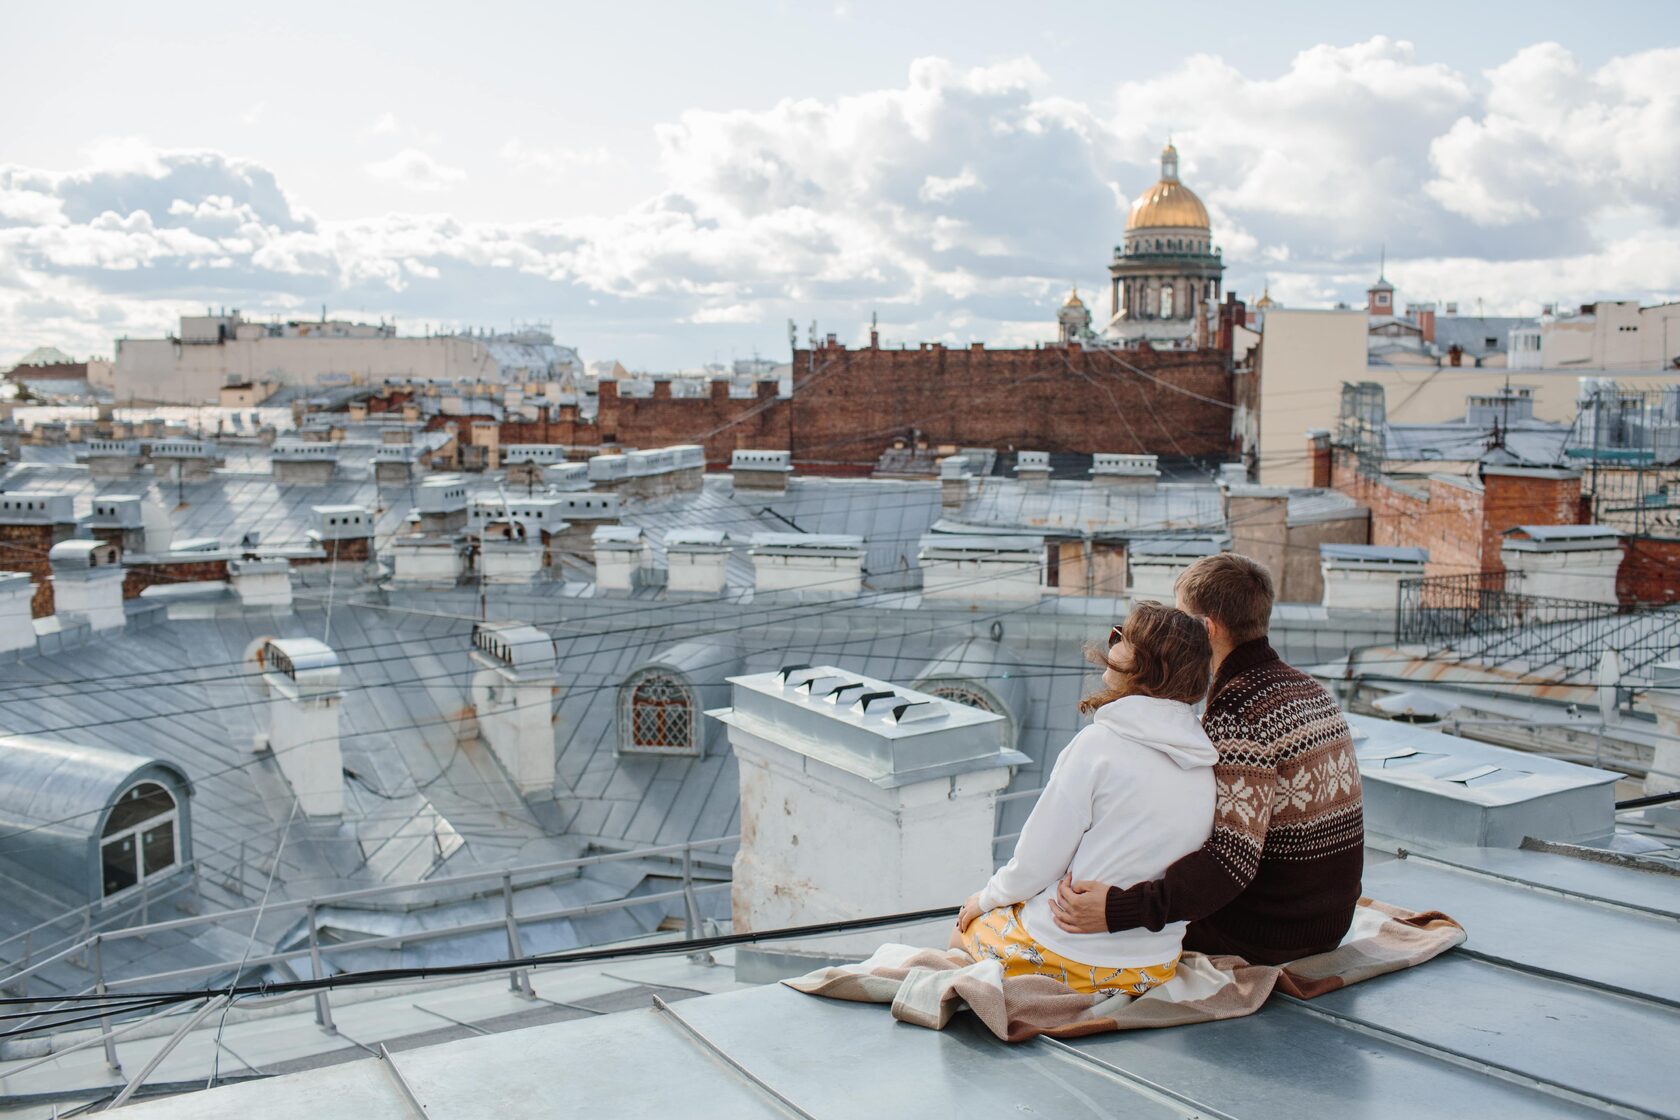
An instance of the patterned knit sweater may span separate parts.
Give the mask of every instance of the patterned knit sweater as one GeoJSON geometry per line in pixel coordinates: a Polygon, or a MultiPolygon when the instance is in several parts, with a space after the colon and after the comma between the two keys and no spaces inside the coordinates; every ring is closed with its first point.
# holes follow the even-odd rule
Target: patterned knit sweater
{"type": "Polygon", "coordinates": [[[1220,757],[1214,768],[1217,796],[1213,832],[1203,847],[1171,864],[1162,879],[1108,891],[1106,921],[1111,932],[1140,926],[1156,931],[1170,921],[1192,921],[1185,948],[1237,953],[1273,964],[1334,947],[1348,929],[1360,891],[1363,856],[1362,789],[1349,728],[1332,696],[1313,679],[1284,663],[1263,637],[1237,647],[1222,662],[1214,678],[1203,724],[1220,757]]]}

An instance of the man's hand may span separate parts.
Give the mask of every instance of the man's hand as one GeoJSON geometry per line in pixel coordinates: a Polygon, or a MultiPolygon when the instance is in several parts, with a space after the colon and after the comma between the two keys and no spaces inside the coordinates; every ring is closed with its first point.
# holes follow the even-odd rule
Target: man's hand
{"type": "Polygon", "coordinates": [[[969,897],[963,904],[957,919],[957,927],[960,932],[965,933],[969,927],[981,914],[979,903],[979,896],[978,892],[969,897]]]}
{"type": "Polygon", "coordinates": [[[1059,883],[1056,896],[1050,900],[1054,921],[1059,928],[1068,933],[1107,933],[1106,901],[1109,887],[1101,882],[1088,880],[1075,882],[1068,873],[1059,883]]]}

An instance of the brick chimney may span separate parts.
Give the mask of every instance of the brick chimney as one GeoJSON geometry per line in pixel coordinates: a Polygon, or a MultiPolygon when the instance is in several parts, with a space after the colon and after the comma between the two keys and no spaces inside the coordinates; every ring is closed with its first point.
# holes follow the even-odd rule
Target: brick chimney
{"type": "Polygon", "coordinates": [[[718,595],[726,591],[728,559],[732,551],[722,530],[702,528],[672,529],[664,538],[667,563],[667,592],[718,595]]]}
{"type": "Polygon", "coordinates": [[[1325,429],[1309,429],[1306,434],[1308,443],[1310,472],[1310,486],[1324,490],[1333,486],[1333,456],[1330,431],[1325,429]]]}
{"type": "Polygon", "coordinates": [[[651,562],[649,550],[641,529],[635,526],[601,525],[594,528],[592,534],[593,557],[596,570],[596,592],[626,594],[643,585],[651,562]]]}
{"type": "MultiPolygon", "coordinates": [[[[733,706],[715,714],[728,728],[729,742],[739,764],[741,843],[733,868],[732,909],[735,930],[746,931],[861,917],[953,904],[985,882],[995,868],[992,843],[997,795],[1007,786],[1013,769],[1029,760],[1004,743],[1004,717],[829,666],[793,666],[732,679],[733,706]]],[[[737,956],[738,975],[763,979],[804,970],[788,958],[806,953],[864,955],[884,940],[942,945],[949,922],[857,934],[737,956]]]]}

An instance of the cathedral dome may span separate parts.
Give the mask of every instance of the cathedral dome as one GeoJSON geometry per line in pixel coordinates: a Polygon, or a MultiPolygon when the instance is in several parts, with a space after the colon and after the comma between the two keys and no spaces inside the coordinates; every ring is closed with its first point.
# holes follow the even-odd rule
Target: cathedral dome
{"type": "Polygon", "coordinates": [[[1175,147],[1169,143],[1161,154],[1162,175],[1160,180],[1136,199],[1131,208],[1125,227],[1127,232],[1143,229],[1167,227],[1208,229],[1210,225],[1208,214],[1201,200],[1178,180],[1178,155],[1175,147]]]}

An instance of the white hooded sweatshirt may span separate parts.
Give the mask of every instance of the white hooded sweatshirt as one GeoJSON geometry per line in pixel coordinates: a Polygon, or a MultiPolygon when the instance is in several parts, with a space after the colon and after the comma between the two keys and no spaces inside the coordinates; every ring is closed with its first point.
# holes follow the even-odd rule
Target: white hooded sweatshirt
{"type": "Polygon", "coordinates": [[[1212,767],[1218,756],[1192,709],[1180,701],[1130,695],[1106,704],[1063,750],[1021,834],[1013,858],[994,875],[979,895],[981,911],[1025,901],[1021,917],[1028,933],[1042,946],[1082,964],[1133,968],[1167,963],[1178,957],[1187,922],[1170,923],[1157,933],[1141,928],[1112,933],[1069,934],[1054,924],[1049,903],[1063,874],[1121,887],[1160,878],[1171,863],[1201,847],[1210,835],[1216,799],[1212,767]]]}

